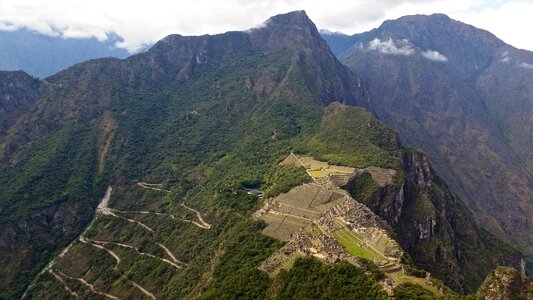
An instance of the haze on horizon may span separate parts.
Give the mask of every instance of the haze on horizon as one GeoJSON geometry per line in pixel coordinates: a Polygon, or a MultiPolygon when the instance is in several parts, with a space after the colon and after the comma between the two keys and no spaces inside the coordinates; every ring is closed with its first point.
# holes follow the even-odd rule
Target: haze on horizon
{"type": "Polygon", "coordinates": [[[356,1],[344,0],[318,1],[288,0],[264,0],[260,1],[228,0],[223,2],[211,0],[180,1],[164,0],[143,1],[139,0],[81,0],[77,1],[63,0],[1,0],[0,5],[0,30],[14,30],[25,28],[49,35],[70,38],[95,37],[100,40],[106,40],[108,35],[114,33],[125,39],[116,45],[133,52],[170,34],[196,35],[220,33],[231,30],[243,30],[259,25],[270,16],[295,10],[305,10],[319,28],[351,34],[363,32],[379,26],[385,19],[394,19],[405,15],[443,13],[453,18],[489,31],[507,43],[519,48],[533,50],[533,41],[530,37],[530,28],[533,28],[533,0],[492,0],[488,1],[472,0],[364,0],[356,1]]]}

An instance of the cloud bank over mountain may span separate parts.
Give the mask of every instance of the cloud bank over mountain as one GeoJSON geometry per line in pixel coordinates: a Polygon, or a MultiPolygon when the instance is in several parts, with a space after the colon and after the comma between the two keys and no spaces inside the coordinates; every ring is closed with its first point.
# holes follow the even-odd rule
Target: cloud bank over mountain
{"type": "Polygon", "coordinates": [[[528,28],[533,28],[533,2],[524,0],[515,1],[441,0],[399,0],[363,0],[359,1],[339,0],[326,1],[278,0],[253,1],[235,0],[220,1],[206,0],[185,1],[155,0],[150,2],[138,0],[82,0],[78,1],[60,0],[49,1],[35,0],[3,0],[0,4],[0,30],[15,30],[19,28],[25,28],[50,35],[68,38],[95,37],[100,40],[107,40],[109,33],[116,33],[125,39],[116,45],[134,51],[171,33],[190,35],[225,32],[231,30],[242,30],[255,26],[270,15],[295,10],[305,10],[319,27],[351,34],[365,31],[378,26],[386,19],[392,19],[408,14],[429,14],[438,12],[447,14],[451,17],[491,31],[508,43],[518,47],[533,50],[533,40],[522,38],[528,35],[528,28]]]}
{"type": "Polygon", "coordinates": [[[441,52],[430,50],[428,50],[421,53],[427,59],[434,61],[440,62],[444,62],[448,61],[447,57],[440,53],[441,52]]]}
{"type": "Polygon", "coordinates": [[[400,55],[404,55],[406,56],[411,55],[416,51],[408,43],[406,40],[400,41],[398,45],[391,39],[385,40],[381,40],[376,38],[369,43],[368,50],[375,50],[380,52],[384,54],[400,55]]]}

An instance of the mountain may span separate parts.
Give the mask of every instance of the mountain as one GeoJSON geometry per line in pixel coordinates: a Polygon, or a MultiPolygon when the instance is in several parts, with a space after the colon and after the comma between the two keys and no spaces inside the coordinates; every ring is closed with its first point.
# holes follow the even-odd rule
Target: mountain
{"type": "Polygon", "coordinates": [[[21,71],[14,72],[0,71],[0,124],[0,133],[3,138],[6,134],[7,128],[11,127],[16,120],[30,108],[38,96],[38,89],[40,84],[39,80],[36,79],[21,71]]]}
{"type": "Polygon", "coordinates": [[[336,54],[345,65],[361,76],[370,95],[372,110],[376,117],[395,129],[406,144],[418,147],[427,153],[436,170],[450,186],[452,191],[464,200],[479,224],[519,247],[528,254],[532,255],[531,223],[533,175],[531,150],[533,146],[533,140],[530,133],[533,129],[533,53],[515,48],[506,44],[490,33],[451,19],[444,15],[437,14],[428,16],[421,15],[409,16],[385,22],[378,28],[365,33],[349,36],[337,35],[324,37],[338,45],[342,40],[345,46],[337,49],[336,54]]]}
{"type": "Polygon", "coordinates": [[[104,57],[111,57],[124,58],[130,55],[126,50],[118,48],[114,46],[116,42],[120,41],[120,37],[110,34],[108,40],[104,41],[99,41],[94,38],[74,38],[52,37],[25,29],[20,29],[13,31],[0,31],[0,70],[22,70],[32,75],[40,78],[44,78],[75,64],[86,60],[104,57]]]}
{"type": "Polygon", "coordinates": [[[339,32],[333,32],[326,30],[320,30],[321,37],[327,42],[332,52],[336,55],[338,55],[344,51],[349,48],[357,41],[358,37],[357,35],[350,36],[339,32]]]}
{"type": "MultiPolygon", "coordinates": [[[[123,59],[108,58],[86,61],[39,81],[22,72],[1,73],[2,107],[10,107],[0,138],[0,298],[89,298],[93,297],[146,298],[243,298],[247,299],[301,297],[345,298],[350,295],[365,299],[386,299],[384,274],[396,274],[398,282],[410,280],[433,290],[429,293],[456,295],[445,284],[460,292],[473,292],[492,268],[502,264],[518,267],[521,256],[517,250],[476,226],[468,210],[449,192],[445,183],[435,174],[424,154],[400,145],[397,134],[367,112],[374,109],[363,81],[337,60],[305,12],[299,11],[272,17],[260,27],[248,31],[189,37],[171,34],[154,45],[149,51],[123,59]],[[354,209],[353,216],[366,215],[381,227],[363,227],[358,229],[391,238],[374,240],[367,253],[383,258],[375,263],[350,256],[325,264],[323,257],[299,254],[286,264],[290,268],[275,275],[264,272],[258,267],[289,244],[262,233],[269,227],[252,216],[264,206],[262,195],[270,199],[296,191],[309,185],[338,191],[322,200],[327,206],[341,194],[356,208],[355,199],[371,209],[354,209]],[[341,170],[350,170],[340,191],[323,172],[330,164],[341,170]],[[287,157],[313,157],[321,168],[314,169],[296,160],[301,165],[280,165],[287,157]],[[400,245],[392,267],[379,252],[391,252],[382,241],[400,245]],[[424,279],[426,272],[425,268],[436,278],[424,279]]],[[[345,253],[342,234],[358,235],[346,229],[336,241],[315,231],[335,251],[345,253]]],[[[318,195],[297,191],[298,199],[311,204],[318,195]]],[[[306,216],[284,215],[288,218],[310,221],[306,216]]]]}

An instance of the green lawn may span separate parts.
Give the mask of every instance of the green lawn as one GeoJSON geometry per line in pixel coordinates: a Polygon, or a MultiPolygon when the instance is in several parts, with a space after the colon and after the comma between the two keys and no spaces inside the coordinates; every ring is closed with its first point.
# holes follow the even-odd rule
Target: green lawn
{"type": "Polygon", "coordinates": [[[322,231],[316,224],[312,223],[310,227],[310,232],[313,234],[321,234],[322,232],[322,231]]]}
{"type": "Polygon", "coordinates": [[[332,234],[347,250],[352,255],[369,259],[376,258],[380,259],[384,259],[383,255],[368,247],[362,247],[358,244],[364,244],[363,238],[357,233],[347,228],[339,221],[335,219],[334,224],[339,230],[332,234]]]}
{"type": "Polygon", "coordinates": [[[372,253],[365,249],[361,247],[353,240],[348,238],[346,234],[345,230],[340,230],[334,233],[333,232],[333,236],[351,255],[355,256],[360,257],[371,259],[375,256],[372,253]]]}

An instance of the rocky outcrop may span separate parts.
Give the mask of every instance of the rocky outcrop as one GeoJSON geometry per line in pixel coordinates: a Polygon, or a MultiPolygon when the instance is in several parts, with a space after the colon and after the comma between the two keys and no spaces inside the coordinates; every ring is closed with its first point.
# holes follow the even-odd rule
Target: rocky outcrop
{"type": "Polygon", "coordinates": [[[0,71],[0,113],[5,114],[14,110],[18,107],[38,97],[38,93],[37,89],[39,85],[39,81],[22,71],[15,71],[11,72],[7,71],[0,71]]]}
{"type": "Polygon", "coordinates": [[[506,300],[510,299],[525,300],[533,299],[533,283],[516,269],[508,267],[498,267],[490,273],[476,294],[476,299],[491,300],[506,300]]]}
{"type": "Polygon", "coordinates": [[[38,80],[21,71],[8,72],[6,71],[0,71],[0,145],[2,142],[2,138],[5,133],[5,130],[11,126],[19,116],[25,112],[28,108],[38,97],[38,89],[40,84],[38,80]]]}

